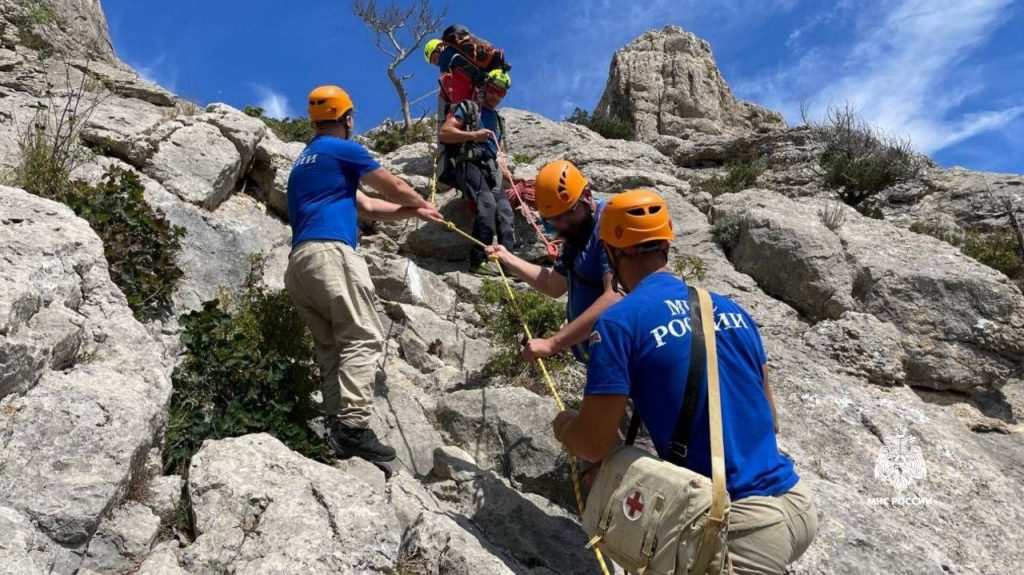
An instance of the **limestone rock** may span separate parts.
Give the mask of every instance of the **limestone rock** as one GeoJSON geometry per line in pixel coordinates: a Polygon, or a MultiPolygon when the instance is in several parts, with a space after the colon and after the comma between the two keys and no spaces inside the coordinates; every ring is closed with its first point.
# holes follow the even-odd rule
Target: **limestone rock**
{"type": "Polygon", "coordinates": [[[489,345],[483,341],[470,338],[454,323],[440,317],[428,309],[406,304],[395,304],[388,306],[388,313],[394,319],[402,323],[404,328],[397,338],[401,346],[404,357],[407,362],[425,372],[433,371],[446,364],[471,374],[480,371],[490,356],[489,345]]]}
{"type": "Polygon", "coordinates": [[[1001,387],[1024,363],[1024,297],[1005,276],[978,263],[943,242],[906,231],[883,221],[863,217],[850,210],[844,224],[833,233],[817,220],[824,202],[796,202],[762,189],[721,196],[715,207],[716,218],[738,217],[738,237],[730,257],[740,270],[750,274],[765,288],[813,317],[836,317],[845,311],[865,312],[896,326],[903,334],[904,368],[908,383],[934,388],[968,391],[978,386],[1001,387]]]}
{"type": "Polygon", "coordinates": [[[172,541],[158,544],[139,567],[134,575],[188,575],[188,572],[183,569],[180,565],[180,551],[176,542],[172,541]]]}
{"type": "Polygon", "coordinates": [[[667,26],[663,29],[648,31],[616,52],[613,56],[607,85],[594,113],[623,119],[633,125],[636,138],[642,140],[660,135],[682,136],[691,132],[711,134],[741,134],[749,132],[785,128],[781,114],[735,99],[717,67],[707,42],[676,26],[667,26]]]}
{"type": "Polygon", "coordinates": [[[199,118],[217,127],[225,137],[235,145],[237,151],[241,158],[241,163],[244,172],[253,161],[256,147],[264,137],[268,131],[266,124],[258,118],[252,117],[237,109],[222,103],[214,103],[207,107],[206,112],[199,118]]]}
{"type": "Polygon", "coordinates": [[[133,573],[148,553],[156,540],[161,523],[160,518],[143,505],[135,502],[114,510],[110,516],[101,523],[96,533],[91,540],[81,567],[104,573],[133,573]]]}
{"type": "Polygon", "coordinates": [[[234,191],[237,181],[242,174],[242,158],[234,144],[214,125],[200,122],[179,128],[172,133],[167,140],[160,142],[157,150],[144,167],[144,171],[181,199],[212,211],[234,191]]]}
{"type": "Polygon", "coordinates": [[[142,167],[154,151],[147,139],[148,135],[166,119],[165,112],[156,106],[145,101],[115,97],[101,103],[87,119],[80,135],[83,141],[137,167],[142,167]]]}
{"type": "Polygon", "coordinates": [[[419,266],[413,259],[381,256],[366,253],[365,255],[377,295],[386,300],[426,307],[440,315],[446,315],[453,311],[457,298],[452,289],[438,276],[432,272],[419,266]]]}
{"type": "Polygon", "coordinates": [[[255,161],[250,176],[257,185],[269,207],[280,217],[284,219],[288,218],[287,195],[287,184],[291,169],[294,162],[305,148],[305,144],[298,142],[285,143],[280,140],[269,131],[264,138],[258,144],[255,151],[255,161]]]}
{"type": "Polygon", "coordinates": [[[464,517],[453,518],[444,514],[424,512],[409,528],[403,540],[401,555],[423,566],[423,570],[418,572],[427,575],[474,575],[479,573],[512,575],[529,572],[526,568],[512,557],[503,557],[504,553],[488,543],[482,534],[464,517]]]}
{"type": "Polygon", "coordinates": [[[558,411],[553,399],[541,397],[523,388],[508,387],[458,391],[444,395],[437,405],[437,420],[451,442],[467,451],[484,470],[494,470],[506,476],[518,487],[526,491],[537,493],[568,506],[575,503],[565,450],[551,432],[551,423],[558,411]]]}
{"type": "Polygon", "coordinates": [[[542,572],[546,569],[559,574],[588,574],[600,572],[592,552],[584,548],[587,537],[575,519],[566,512],[538,495],[519,493],[492,471],[478,473],[472,479],[440,482],[430,485],[436,497],[452,507],[454,512],[469,519],[489,541],[498,544],[520,562],[542,572]]]}
{"type": "Polygon", "coordinates": [[[471,455],[461,448],[449,445],[437,448],[433,454],[433,475],[441,479],[452,479],[458,481],[471,478],[478,473],[479,469],[477,462],[471,455]]]}
{"type": "MultiPolygon", "coordinates": [[[[385,386],[378,386],[374,412],[380,422],[377,431],[384,442],[395,448],[398,459],[413,475],[423,476],[429,473],[433,464],[433,454],[435,449],[443,444],[441,436],[426,414],[433,410],[433,398],[422,394],[397,365],[402,360],[394,359],[388,366],[385,386]]],[[[403,366],[409,371],[416,371],[410,366],[403,366]]]]}
{"type": "MultiPolygon", "coordinates": [[[[35,384],[18,386],[25,393],[8,395],[0,401],[0,504],[18,510],[53,540],[69,548],[84,545],[126,488],[133,466],[143,461],[163,423],[170,394],[170,369],[159,346],[133,316],[123,296],[110,280],[101,242],[88,225],[63,206],[12,188],[0,188],[0,260],[4,261],[4,272],[0,277],[0,333],[31,339],[34,329],[52,330],[53,322],[41,320],[50,314],[74,318],[81,330],[77,353],[64,355],[59,370],[37,371],[35,384]]],[[[66,338],[38,337],[39,341],[67,342],[66,338]]]]}
{"type": "Polygon", "coordinates": [[[0,506],[0,531],[3,535],[0,545],[0,575],[31,575],[55,572],[71,572],[80,563],[80,559],[53,542],[35,528],[29,520],[15,510],[8,507],[0,506]]]}
{"type": "Polygon", "coordinates": [[[385,572],[395,564],[399,545],[397,519],[381,493],[365,483],[334,468],[303,458],[266,433],[208,442],[192,459],[187,486],[194,514],[197,540],[184,551],[183,564],[189,572],[207,572],[225,569],[235,573],[362,572],[385,572]]]}
{"type": "Polygon", "coordinates": [[[145,505],[165,523],[171,523],[182,496],[182,488],[185,482],[179,475],[158,475],[153,477],[148,486],[148,496],[141,502],[145,505]]]}
{"type": "Polygon", "coordinates": [[[505,119],[508,133],[505,138],[508,154],[519,154],[531,158],[534,163],[561,157],[571,150],[591,142],[601,140],[600,136],[584,127],[566,122],[556,122],[534,113],[522,110],[504,108],[500,111],[505,119]]]}
{"type": "Polygon", "coordinates": [[[906,379],[903,367],[905,356],[901,343],[901,333],[892,323],[884,322],[869,314],[847,311],[838,319],[819,322],[803,336],[809,344],[833,357],[846,373],[864,378],[872,382],[884,385],[900,384],[906,379]]]}

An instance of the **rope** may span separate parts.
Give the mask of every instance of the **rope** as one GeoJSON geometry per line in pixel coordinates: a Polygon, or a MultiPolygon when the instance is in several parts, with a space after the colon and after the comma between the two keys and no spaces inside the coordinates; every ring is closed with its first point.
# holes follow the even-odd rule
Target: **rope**
{"type": "Polygon", "coordinates": [[[505,158],[505,153],[496,135],[491,135],[494,141],[498,150],[498,163],[503,174],[511,186],[512,193],[518,201],[519,208],[526,220],[530,223],[539,239],[544,243],[546,254],[553,259],[558,257],[558,247],[548,239],[539,226],[532,212],[527,205],[521,194],[520,187],[514,181],[505,158]]]}
{"type": "MultiPolygon", "coordinates": [[[[501,277],[512,307],[519,320],[524,333],[529,340],[533,338],[532,333],[519,306],[510,282],[500,263],[493,255],[491,260],[495,265],[501,277]]],[[[584,505],[575,455],[567,451],[568,458],[576,502],[581,516],[584,511],[584,505]]],[[[565,406],[558,392],[553,379],[547,369],[543,359],[536,358],[536,362],[555,401],[560,411],[565,411],[565,406]]],[[[440,223],[452,231],[483,248],[487,247],[484,243],[457,227],[454,222],[445,220],[440,223]]],[[[601,552],[597,547],[591,547],[604,575],[610,575],[601,552]]]]}

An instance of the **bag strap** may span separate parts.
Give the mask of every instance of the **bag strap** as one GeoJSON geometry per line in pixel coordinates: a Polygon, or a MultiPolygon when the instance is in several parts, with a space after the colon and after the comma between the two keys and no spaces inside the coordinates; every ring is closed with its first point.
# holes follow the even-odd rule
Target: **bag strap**
{"type": "MultiPolygon", "coordinates": [[[[703,387],[706,354],[705,347],[705,334],[702,328],[703,323],[700,311],[700,303],[697,288],[688,287],[688,298],[691,333],[691,346],[686,385],[682,403],[673,434],[669,452],[664,459],[678,466],[683,466],[688,452],[688,446],[694,423],[700,392],[703,387]]],[[[640,428],[640,418],[634,401],[634,408],[626,438],[626,445],[632,445],[640,428]]]]}
{"type": "Polygon", "coordinates": [[[727,525],[726,506],[727,493],[722,425],[717,349],[711,296],[704,288],[698,290],[702,329],[706,343],[708,394],[712,479],[712,500],[699,553],[696,559],[691,574],[700,575],[705,573],[717,548],[716,541],[727,525]]]}

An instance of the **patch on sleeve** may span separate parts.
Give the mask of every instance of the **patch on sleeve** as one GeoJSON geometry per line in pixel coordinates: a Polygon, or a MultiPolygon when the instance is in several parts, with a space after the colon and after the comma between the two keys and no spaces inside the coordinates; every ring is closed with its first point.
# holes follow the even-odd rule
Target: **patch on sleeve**
{"type": "Polygon", "coordinates": [[[593,345],[602,341],[601,335],[596,329],[590,334],[589,341],[589,345],[593,345]]]}

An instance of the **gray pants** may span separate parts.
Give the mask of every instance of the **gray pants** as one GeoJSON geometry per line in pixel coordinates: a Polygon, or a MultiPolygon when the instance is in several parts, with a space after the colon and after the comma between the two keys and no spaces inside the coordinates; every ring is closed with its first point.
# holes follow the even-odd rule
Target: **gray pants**
{"type": "MultiPolygon", "coordinates": [[[[476,205],[476,212],[471,235],[487,245],[491,245],[496,235],[500,244],[511,251],[514,247],[514,218],[512,209],[504,190],[501,172],[494,160],[465,161],[458,169],[460,176],[460,186],[476,205]]],[[[474,246],[469,262],[473,267],[485,261],[484,250],[478,246],[474,246]]]]}
{"type": "Polygon", "coordinates": [[[383,349],[383,330],[374,305],[373,285],[364,259],[349,245],[336,241],[308,241],[297,246],[291,253],[285,279],[286,288],[314,339],[317,362],[323,376],[322,387],[324,411],[328,417],[337,416],[345,426],[366,428],[370,420],[376,371],[383,349]]]}

